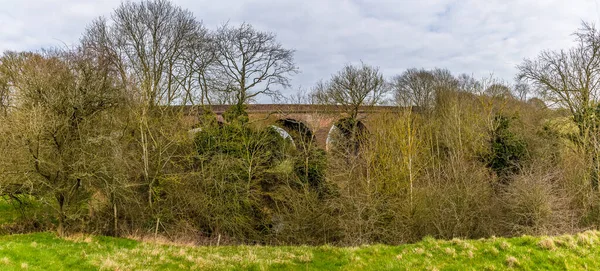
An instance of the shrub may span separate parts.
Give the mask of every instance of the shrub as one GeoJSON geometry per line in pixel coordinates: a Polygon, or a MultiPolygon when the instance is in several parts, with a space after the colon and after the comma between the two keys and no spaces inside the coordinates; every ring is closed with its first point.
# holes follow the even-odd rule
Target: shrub
{"type": "Polygon", "coordinates": [[[502,220],[505,232],[504,234],[511,235],[519,235],[523,234],[538,235],[543,234],[550,235],[573,231],[575,222],[574,220],[573,211],[569,209],[569,199],[566,192],[559,189],[555,184],[556,176],[548,173],[529,173],[519,176],[511,183],[505,189],[500,196],[502,203],[504,216],[502,220]]]}
{"type": "Polygon", "coordinates": [[[527,151],[527,144],[521,137],[514,132],[510,130],[511,119],[501,115],[499,115],[494,118],[494,123],[495,127],[491,134],[490,151],[485,159],[488,167],[492,169],[500,178],[503,183],[512,175],[519,173],[523,165],[523,161],[526,157],[527,151]]]}

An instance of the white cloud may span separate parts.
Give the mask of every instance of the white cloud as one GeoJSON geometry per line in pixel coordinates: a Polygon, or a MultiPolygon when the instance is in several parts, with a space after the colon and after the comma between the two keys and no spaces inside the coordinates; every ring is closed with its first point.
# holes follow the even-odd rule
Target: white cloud
{"type": "MultiPolygon", "coordinates": [[[[294,90],[299,86],[309,88],[320,79],[326,79],[346,63],[363,62],[379,66],[388,77],[411,67],[445,67],[456,73],[471,73],[477,76],[485,76],[492,72],[497,76],[511,81],[515,72],[515,65],[521,62],[523,58],[536,56],[543,49],[557,49],[569,47],[572,43],[573,37],[569,35],[578,28],[582,20],[596,22],[600,17],[596,0],[488,0],[351,0],[254,0],[248,1],[220,0],[174,0],[176,4],[189,9],[209,28],[213,28],[226,21],[236,24],[243,21],[249,22],[259,29],[275,32],[282,43],[287,47],[296,49],[296,61],[302,72],[293,78],[294,90]]],[[[76,43],[87,24],[97,16],[108,16],[119,4],[120,0],[26,0],[20,1],[0,0],[0,50],[33,50],[43,47],[76,43]]]]}

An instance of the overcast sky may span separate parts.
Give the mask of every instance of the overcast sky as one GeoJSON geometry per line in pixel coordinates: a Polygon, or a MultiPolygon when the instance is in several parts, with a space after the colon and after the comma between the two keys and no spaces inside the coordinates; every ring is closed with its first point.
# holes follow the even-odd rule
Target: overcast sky
{"type": "MultiPolygon", "coordinates": [[[[513,81],[516,66],[523,58],[536,56],[541,50],[566,48],[572,45],[573,38],[570,34],[579,27],[582,20],[598,23],[600,13],[597,0],[351,0],[176,0],[173,2],[192,11],[207,28],[214,29],[220,24],[228,20],[232,23],[248,22],[259,29],[274,32],[285,47],[296,50],[295,59],[302,73],[293,77],[291,92],[299,88],[309,89],[319,80],[328,78],[345,64],[362,61],[368,64],[379,66],[386,76],[390,77],[412,67],[432,68],[436,67],[449,68],[454,74],[467,73],[481,78],[492,73],[501,79],[513,81]]],[[[0,50],[36,50],[43,47],[75,44],[90,21],[99,16],[108,16],[121,0],[0,0],[0,50]]]]}

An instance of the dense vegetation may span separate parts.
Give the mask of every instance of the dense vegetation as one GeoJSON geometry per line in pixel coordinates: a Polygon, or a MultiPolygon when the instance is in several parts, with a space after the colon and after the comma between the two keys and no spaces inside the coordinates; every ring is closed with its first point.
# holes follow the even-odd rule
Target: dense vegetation
{"type": "MultiPolygon", "coordinates": [[[[5,52],[0,59],[0,209],[1,233],[56,230],[59,235],[79,233],[119,236],[159,236],[215,244],[324,244],[357,245],[374,243],[395,244],[420,241],[426,236],[445,239],[570,233],[600,226],[600,148],[599,131],[600,33],[588,24],[576,33],[578,43],[574,48],[559,52],[545,52],[519,66],[519,82],[513,85],[492,78],[479,80],[442,69],[411,69],[387,80],[376,66],[349,64],[308,93],[289,100],[338,106],[344,111],[331,135],[332,146],[327,152],[318,147],[310,130],[299,124],[267,126],[248,117],[245,106],[263,94],[282,99],[277,88],[290,86],[290,77],[297,72],[292,51],[284,48],[272,33],[258,31],[248,24],[207,29],[188,11],[162,0],[123,3],[109,18],[99,18],[90,24],[77,47],[33,52],[5,52]],[[383,104],[398,105],[397,111],[371,116],[367,128],[360,109],[383,104]],[[215,103],[231,105],[220,122],[210,110],[215,103]]],[[[39,238],[54,238],[44,233],[39,238]]]]}

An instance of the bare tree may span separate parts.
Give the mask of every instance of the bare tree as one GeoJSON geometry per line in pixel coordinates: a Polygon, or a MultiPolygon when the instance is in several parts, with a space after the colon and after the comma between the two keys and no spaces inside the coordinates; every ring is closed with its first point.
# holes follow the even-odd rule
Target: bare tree
{"type": "Polygon", "coordinates": [[[457,78],[457,86],[459,90],[464,92],[471,93],[476,93],[480,92],[480,89],[482,89],[482,83],[471,75],[462,73],[464,74],[460,74],[457,78]]]}
{"type": "Polygon", "coordinates": [[[140,2],[124,2],[115,10],[109,20],[100,17],[90,25],[84,34],[83,43],[88,50],[95,50],[98,54],[110,57],[114,65],[121,75],[123,81],[136,85],[137,96],[142,102],[152,106],[162,104],[184,103],[188,95],[185,88],[192,80],[190,71],[186,68],[191,65],[190,55],[197,54],[204,48],[203,44],[207,31],[195,18],[191,12],[174,5],[166,0],[147,0],[140,2]]]}
{"type": "Polygon", "coordinates": [[[218,60],[217,44],[213,33],[207,33],[203,32],[198,37],[197,41],[193,45],[193,49],[184,51],[184,63],[182,63],[182,70],[185,75],[181,81],[182,87],[186,96],[183,103],[195,105],[196,104],[204,105],[219,104],[229,104],[232,96],[226,91],[222,91],[232,89],[233,83],[227,76],[220,67],[218,60]]]}
{"type": "Polygon", "coordinates": [[[518,78],[531,82],[540,95],[553,104],[567,108],[575,116],[585,115],[587,110],[598,103],[600,91],[600,35],[594,26],[583,22],[582,28],[575,33],[577,46],[568,50],[552,51],[544,51],[536,59],[527,59],[518,66],[519,71],[518,78]]]}
{"type": "Polygon", "coordinates": [[[422,69],[408,69],[408,70],[392,79],[392,83],[395,93],[396,103],[401,106],[414,106],[419,108],[428,109],[432,108],[435,102],[434,85],[434,78],[433,74],[426,70],[422,69]]]}
{"type": "Polygon", "coordinates": [[[432,70],[418,69],[412,68],[397,76],[392,79],[392,85],[394,92],[396,103],[401,106],[414,106],[423,110],[424,111],[429,111],[434,107],[437,94],[437,92],[445,90],[453,90],[457,88],[459,83],[457,79],[446,69],[441,69],[437,68],[432,70]]]}
{"type": "Polygon", "coordinates": [[[443,68],[436,68],[430,71],[432,74],[434,78],[434,87],[438,89],[438,91],[442,90],[455,90],[458,86],[459,82],[457,78],[452,74],[450,70],[443,68]]]}
{"type": "Polygon", "coordinates": [[[313,95],[311,95],[310,90],[300,87],[298,87],[297,90],[286,97],[283,98],[283,102],[287,104],[313,104],[315,103],[313,95]]]}
{"type": "Polygon", "coordinates": [[[344,107],[351,119],[357,120],[360,107],[366,106],[373,106],[383,102],[389,90],[388,86],[383,76],[378,67],[374,67],[363,63],[359,66],[347,65],[340,71],[336,74],[332,76],[330,80],[326,82],[320,81],[314,89],[312,94],[315,101],[321,104],[340,105],[344,107]]]}
{"type": "Polygon", "coordinates": [[[521,101],[527,101],[528,97],[528,96],[531,92],[531,90],[530,85],[524,82],[522,82],[518,81],[518,83],[517,81],[512,89],[513,91],[513,96],[514,96],[521,101]]]}
{"type": "Polygon", "coordinates": [[[600,100],[600,34],[593,24],[583,23],[581,28],[574,33],[577,42],[576,46],[568,50],[552,51],[544,51],[534,59],[527,59],[517,67],[519,71],[517,79],[532,83],[540,96],[553,105],[564,107],[570,111],[579,129],[581,139],[579,140],[586,154],[590,156],[593,165],[592,184],[595,188],[599,188],[598,183],[600,167],[600,139],[598,135],[600,123],[596,113],[600,100]]]}
{"type": "Polygon", "coordinates": [[[487,87],[484,91],[485,94],[491,97],[501,98],[505,98],[512,97],[512,92],[510,88],[505,84],[501,83],[494,83],[487,87]]]}
{"type": "Polygon", "coordinates": [[[217,61],[226,80],[224,92],[234,93],[234,101],[237,106],[241,106],[259,95],[268,95],[273,97],[280,95],[279,91],[272,87],[277,86],[288,87],[290,80],[289,76],[298,72],[293,59],[293,50],[285,49],[276,39],[275,34],[255,30],[250,24],[244,23],[237,27],[232,27],[226,24],[217,29],[216,37],[217,61]]]}
{"type": "Polygon", "coordinates": [[[361,144],[364,139],[364,128],[360,122],[359,117],[359,113],[362,107],[367,107],[374,106],[383,102],[389,89],[388,85],[378,67],[374,67],[363,63],[359,66],[347,64],[341,71],[331,77],[329,81],[317,83],[311,94],[312,100],[319,104],[332,105],[338,105],[344,110],[348,117],[334,126],[336,133],[332,136],[333,142],[337,142],[337,150],[343,152],[347,158],[355,157],[359,152],[361,144]]]}

